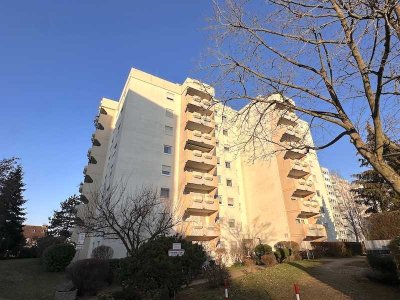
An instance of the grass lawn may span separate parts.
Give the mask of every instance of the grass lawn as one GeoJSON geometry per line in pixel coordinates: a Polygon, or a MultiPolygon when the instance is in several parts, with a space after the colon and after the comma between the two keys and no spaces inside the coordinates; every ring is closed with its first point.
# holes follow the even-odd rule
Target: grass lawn
{"type": "MultiPolygon", "coordinates": [[[[328,291],[326,286],[308,274],[305,270],[322,264],[322,262],[316,261],[301,261],[297,263],[304,269],[288,264],[282,264],[233,279],[232,285],[229,290],[230,298],[235,299],[293,299],[294,295],[293,286],[294,282],[300,284],[301,290],[306,292],[310,296],[303,299],[333,299],[338,296],[336,290],[328,291]],[[320,291],[321,287],[326,291],[320,291]]],[[[209,289],[206,285],[186,289],[178,294],[178,299],[195,299],[223,299],[224,292],[223,288],[213,289],[209,289]]]]}
{"type": "Polygon", "coordinates": [[[35,258],[33,259],[24,259],[4,260],[0,260],[0,299],[19,300],[54,300],[54,295],[55,287],[64,280],[64,273],[55,273],[45,272],[40,262],[40,259],[35,258]]]}

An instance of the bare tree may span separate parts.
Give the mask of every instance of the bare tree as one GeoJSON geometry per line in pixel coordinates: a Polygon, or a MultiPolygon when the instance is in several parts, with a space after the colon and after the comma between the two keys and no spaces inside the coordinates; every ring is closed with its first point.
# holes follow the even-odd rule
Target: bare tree
{"type": "Polygon", "coordinates": [[[83,211],[78,214],[79,220],[79,227],[89,234],[96,236],[101,236],[108,239],[118,239],[122,242],[130,256],[136,255],[139,248],[145,243],[152,240],[161,235],[169,234],[172,228],[178,223],[167,200],[159,197],[158,192],[151,187],[142,187],[138,189],[133,193],[127,188],[127,184],[121,182],[109,188],[102,188],[90,193],[87,204],[83,211]]]}
{"type": "Polygon", "coordinates": [[[315,1],[281,0],[253,1],[235,0],[214,1],[215,15],[212,21],[212,29],[215,34],[216,45],[213,50],[217,59],[211,65],[210,71],[217,71],[215,86],[222,85],[219,90],[225,91],[221,98],[224,103],[236,100],[245,101],[248,105],[238,113],[244,121],[250,109],[260,114],[253,126],[250,143],[260,138],[264,131],[262,119],[279,104],[288,111],[295,111],[309,122],[315,134],[319,134],[321,144],[303,143],[295,146],[306,151],[325,149],[347,136],[357,151],[392,187],[396,192],[400,194],[400,174],[386,162],[382,149],[387,146],[400,156],[399,134],[400,94],[400,51],[399,47],[400,31],[400,5],[398,0],[329,0],[315,1]],[[365,131],[367,122],[373,127],[374,147],[367,147],[365,131]],[[283,95],[281,99],[267,96],[273,94],[283,95]]]}
{"type": "Polygon", "coordinates": [[[227,252],[225,248],[225,254],[229,255],[232,262],[243,263],[248,258],[252,256],[254,251],[254,247],[262,241],[266,242],[268,240],[269,236],[273,235],[270,228],[271,224],[268,222],[260,222],[258,217],[252,220],[251,225],[245,225],[237,221],[233,226],[226,221],[229,217],[222,219],[222,222],[220,222],[221,230],[225,231],[226,236],[228,241],[230,241],[229,250],[227,252]]]}
{"type": "Polygon", "coordinates": [[[346,198],[339,206],[341,215],[345,221],[344,227],[349,230],[354,236],[356,239],[356,243],[364,239],[365,235],[364,223],[361,211],[357,206],[355,202],[349,202],[346,198]]]}

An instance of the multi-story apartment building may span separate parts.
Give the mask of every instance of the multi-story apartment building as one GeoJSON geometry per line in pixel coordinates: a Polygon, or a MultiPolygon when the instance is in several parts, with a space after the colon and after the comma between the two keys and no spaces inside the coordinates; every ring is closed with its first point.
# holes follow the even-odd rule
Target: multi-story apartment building
{"type": "MultiPolygon", "coordinates": [[[[306,248],[309,241],[326,240],[326,232],[321,220],[322,198],[317,191],[324,188],[320,166],[315,152],[296,149],[293,145],[304,139],[312,144],[312,138],[306,122],[299,119],[293,111],[278,103],[272,113],[265,117],[265,126],[271,129],[267,135],[273,143],[252,147],[238,147],[242,138],[246,136],[234,120],[238,112],[215,101],[213,87],[189,78],[182,84],[175,84],[132,68],[119,101],[103,99],[95,122],[96,130],[92,139],[93,145],[88,154],[89,163],[85,170],[85,179],[80,190],[84,198],[91,191],[105,185],[111,185],[123,178],[132,189],[145,185],[150,185],[158,189],[162,197],[171,199],[172,204],[182,216],[182,222],[175,228],[190,240],[207,244],[211,252],[217,248],[231,249],[237,246],[241,239],[259,241],[273,245],[279,241],[294,241],[306,248]],[[265,146],[271,151],[271,155],[253,155],[265,146]]],[[[116,258],[127,255],[121,243],[96,237],[87,236],[79,257],[88,257],[95,246],[102,244],[113,246],[116,258]]],[[[275,95],[277,101],[282,98],[275,95]]]]}
{"type": "Polygon", "coordinates": [[[352,184],[337,174],[331,172],[326,168],[321,168],[327,193],[327,196],[324,198],[323,207],[324,212],[323,219],[327,230],[328,240],[333,241],[353,241],[362,240],[363,236],[361,226],[363,216],[362,211],[362,207],[355,202],[355,197],[351,190],[355,187],[352,184]]]}

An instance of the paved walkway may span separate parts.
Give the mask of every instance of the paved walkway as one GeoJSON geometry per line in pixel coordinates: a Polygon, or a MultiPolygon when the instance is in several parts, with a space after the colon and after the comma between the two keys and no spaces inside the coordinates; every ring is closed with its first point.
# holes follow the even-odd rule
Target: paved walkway
{"type": "MultiPolygon", "coordinates": [[[[321,282],[327,289],[332,288],[338,292],[334,299],[342,299],[373,300],[377,299],[381,300],[400,299],[400,289],[391,286],[387,286],[379,283],[371,282],[365,275],[369,269],[366,263],[366,257],[358,257],[328,260],[321,260],[326,262],[319,266],[305,270],[309,274],[317,280],[321,282]]],[[[318,289],[321,289],[321,284],[318,284],[318,289]]],[[[325,293],[321,290],[321,296],[325,293]]],[[[316,282],[313,283],[317,286],[316,282]]]]}

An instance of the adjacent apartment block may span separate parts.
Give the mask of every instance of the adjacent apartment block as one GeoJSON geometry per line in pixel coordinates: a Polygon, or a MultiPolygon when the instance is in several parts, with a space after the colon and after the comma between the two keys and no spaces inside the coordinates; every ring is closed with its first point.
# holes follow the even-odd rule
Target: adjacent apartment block
{"type": "MultiPolygon", "coordinates": [[[[234,120],[238,112],[214,100],[214,89],[210,86],[188,77],[182,84],[173,83],[132,68],[119,100],[102,99],[95,122],[96,130],[92,137],[93,146],[88,153],[88,164],[84,170],[85,178],[79,189],[84,200],[93,189],[112,185],[123,179],[132,190],[144,185],[150,185],[158,190],[161,197],[170,199],[173,206],[177,207],[183,221],[174,229],[190,240],[205,244],[212,254],[217,249],[233,249],[243,240],[254,240],[273,245],[279,241],[294,241],[307,249],[309,241],[326,240],[327,236],[321,217],[322,197],[319,191],[325,189],[322,172],[315,152],[296,149],[293,145],[305,138],[312,145],[312,138],[306,122],[299,119],[294,112],[283,105],[276,104],[273,111],[263,119],[268,137],[273,143],[240,147],[240,141],[248,134],[234,120]],[[270,156],[257,153],[266,147],[271,152],[270,156]]],[[[103,244],[113,247],[115,257],[122,257],[127,254],[121,242],[86,235],[79,254],[80,258],[89,257],[94,247],[103,244]]],[[[256,107],[251,107],[250,116],[258,111],[256,107]]],[[[284,100],[281,96],[273,95],[278,102],[284,100]]],[[[78,227],[73,237],[78,237],[78,227]]]]}
{"type": "Polygon", "coordinates": [[[323,216],[323,220],[326,228],[329,241],[348,241],[352,242],[364,240],[361,228],[361,224],[363,216],[362,207],[355,202],[355,197],[351,190],[355,187],[348,181],[337,174],[331,172],[326,168],[321,168],[327,193],[326,197],[324,198],[323,207],[324,212],[323,216]]]}

